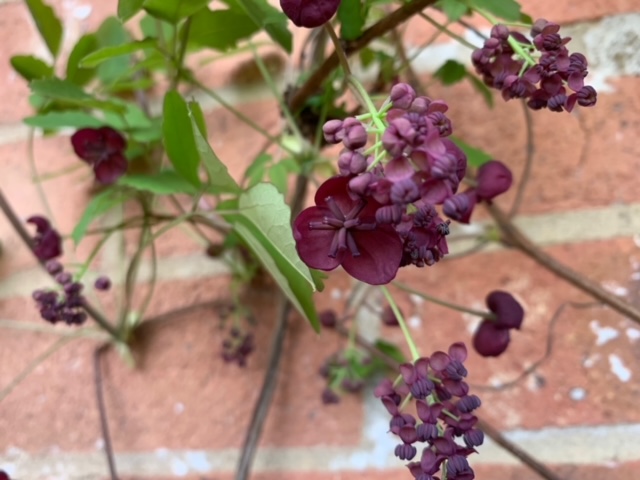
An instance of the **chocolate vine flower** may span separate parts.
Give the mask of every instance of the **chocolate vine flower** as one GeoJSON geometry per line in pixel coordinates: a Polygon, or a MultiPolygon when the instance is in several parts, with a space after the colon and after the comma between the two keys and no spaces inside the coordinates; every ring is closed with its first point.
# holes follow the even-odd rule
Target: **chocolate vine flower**
{"type": "Polygon", "coordinates": [[[339,0],[280,0],[280,4],[283,11],[292,22],[298,27],[313,28],[320,26],[329,21],[337,11],[341,1],[339,0]]]}
{"type": "Polygon", "coordinates": [[[99,128],[87,128],[76,131],[71,138],[72,145],[76,154],[83,160],[93,167],[95,175],[97,181],[103,184],[110,184],[115,182],[120,177],[126,173],[128,165],[127,160],[124,155],[124,151],[126,147],[126,141],[122,135],[117,131],[109,127],[103,127],[99,128]]]}
{"type": "Polygon", "coordinates": [[[49,221],[45,218],[41,216],[32,216],[27,219],[27,223],[35,224],[36,228],[36,234],[33,240],[33,252],[40,261],[46,261],[62,255],[62,241],[61,237],[57,231],[53,229],[49,221]]]}
{"type": "Polygon", "coordinates": [[[376,223],[375,213],[382,206],[373,199],[353,198],[348,189],[350,177],[332,177],[320,186],[315,196],[316,206],[310,207],[301,212],[294,221],[293,230],[297,250],[301,258],[309,267],[327,271],[333,270],[340,265],[353,277],[366,283],[376,285],[389,283],[395,276],[400,265],[403,251],[402,242],[393,227],[376,223]]]}
{"type": "Polygon", "coordinates": [[[495,314],[495,319],[484,319],[474,334],[473,341],[474,348],[481,356],[500,356],[506,349],[510,341],[510,329],[520,329],[524,315],[524,311],[521,305],[512,295],[507,292],[501,291],[493,291],[486,297],[486,303],[490,311],[495,314]]]}

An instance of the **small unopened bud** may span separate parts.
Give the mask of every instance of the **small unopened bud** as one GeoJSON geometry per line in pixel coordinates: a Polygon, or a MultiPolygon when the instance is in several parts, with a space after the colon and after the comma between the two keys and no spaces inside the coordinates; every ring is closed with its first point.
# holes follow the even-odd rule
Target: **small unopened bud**
{"type": "Polygon", "coordinates": [[[495,197],[507,191],[510,187],[512,183],[512,174],[508,167],[499,161],[493,160],[482,165],[478,170],[476,181],[477,181],[476,194],[479,199],[486,200],[491,200],[495,197]]]}
{"type": "Polygon", "coordinates": [[[390,99],[394,107],[406,110],[410,108],[412,103],[416,97],[416,93],[414,89],[409,85],[405,83],[398,83],[392,87],[390,94],[390,99]]]}

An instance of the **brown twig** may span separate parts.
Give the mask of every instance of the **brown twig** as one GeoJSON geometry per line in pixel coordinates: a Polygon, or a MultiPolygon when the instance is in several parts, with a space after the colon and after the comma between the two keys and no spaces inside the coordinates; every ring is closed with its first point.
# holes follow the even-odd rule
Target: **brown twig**
{"type": "MultiPolygon", "coordinates": [[[[277,321],[274,330],[273,338],[264,379],[259,396],[254,406],[241,451],[237,466],[235,480],[248,480],[258,443],[271,404],[276,385],[277,376],[282,355],[284,339],[288,323],[288,318],[291,308],[291,304],[284,294],[280,291],[280,306],[277,321]]],[[[309,180],[303,175],[298,175],[292,201],[292,218],[297,215],[303,206],[309,180]]]]}
{"type": "Polygon", "coordinates": [[[106,343],[94,349],[94,374],[97,405],[100,418],[100,424],[102,435],[104,442],[104,447],[110,474],[111,480],[118,480],[109,428],[107,415],[104,398],[102,373],[101,366],[101,359],[102,355],[111,345],[106,343]]]}
{"type": "MultiPolygon", "coordinates": [[[[420,11],[433,4],[436,0],[416,0],[407,3],[379,21],[363,32],[361,36],[354,40],[345,43],[344,53],[347,57],[357,52],[366,46],[372,41],[387,33],[420,11]]],[[[289,106],[292,112],[297,112],[303,105],[305,101],[319,89],[323,82],[328,76],[339,64],[338,54],[334,51],[322,64],[292,96],[289,102],[289,106]]]]}
{"type": "Polygon", "coordinates": [[[556,260],[537,246],[515,226],[506,214],[494,204],[486,206],[502,232],[502,241],[505,245],[515,247],[545,268],[564,280],[634,321],[640,324],[640,311],[636,308],[613,294],[608,292],[594,282],[556,260]]]}
{"type": "Polygon", "coordinates": [[[531,113],[524,99],[521,103],[525,119],[526,132],[525,163],[514,201],[509,212],[509,218],[513,218],[517,213],[521,205],[526,187],[530,177],[535,150],[533,127],[533,121],[531,113]]]}

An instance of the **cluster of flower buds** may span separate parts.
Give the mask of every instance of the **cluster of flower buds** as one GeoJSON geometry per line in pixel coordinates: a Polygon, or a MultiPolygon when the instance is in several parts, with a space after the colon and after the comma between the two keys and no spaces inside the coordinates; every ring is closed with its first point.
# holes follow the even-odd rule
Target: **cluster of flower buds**
{"type": "Polygon", "coordinates": [[[515,329],[520,329],[524,316],[524,310],[520,304],[512,295],[507,292],[501,291],[493,291],[486,298],[486,305],[492,313],[495,318],[487,318],[483,320],[474,334],[473,341],[474,348],[481,356],[500,356],[507,348],[510,341],[510,330],[515,329]]]}
{"type": "Polygon", "coordinates": [[[340,394],[344,392],[355,393],[360,391],[364,386],[364,381],[362,377],[367,365],[371,365],[371,358],[360,353],[351,351],[352,355],[346,354],[346,352],[340,352],[333,354],[327,358],[318,373],[326,380],[327,384],[322,393],[321,398],[324,405],[340,403],[340,394]]]}
{"type": "Polygon", "coordinates": [[[99,128],[86,128],[78,130],[72,135],[71,140],[72,145],[75,152],[80,158],[92,167],[97,181],[102,184],[111,184],[117,181],[121,176],[125,174],[128,168],[128,162],[124,154],[127,144],[123,135],[116,130],[110,127],[103,127],[99,128]]]}
{"type": "Polygon", "coordinates": [[[587,59],[580,53],[569,53],[566,44],[570,41],[570,37],[560,37],[559,32],[559,25],[540,19],[535,22],[531,30],[532,42],[519,32],[511,31],[504,25],[496,25],[492,28],[490,38],[486,40],[483,47],[474,51],[472,55],[473,65],[488,86],[501,90],[504,99],[525,98],[529,107],[535,110],[545,108],[558,112],[565,110],[570,112],[576,104],[586,107],[596,105],[597,93],[593,87],[584,85],[584,79],[587,75],[587,59]],[[573,92],[568,94],[567,87],[573,92]]]}
{"type": "Polygon", "coordinates": [[[237,363],[241,368],[246,366],[248,356],[254,351],[255,347],[254,337],[252,333],[244,332],[234,326],[230,330],[228,338],[223,341],[222,346],[223,346],[222,359],[228,363],[237,363]]]}
{"type": "Polygon", "coordinates": [[[28,218],[26,222],[35,225],[36,229],[36,234],[33,239],[33,244],[32,248],[34,253],[39,260],[43,262],[59,257],[62,253],[62,240],[60,234],[53,228],[47,218],[36,215],[28,218]]]}
{"type": "Polygon", "coordinates": [[[449,222],[442,219],[435,206],[446,204],[445,212],[455,220],[468,221],[473,206],[480,200],[489,200],[511,186],[511,173],[499,162],[491,162],[480,170],[477,187],[457,197],[456,192],[467,170],[467,156],[449,137],[452,132],[451,122],[445,114],[448,108],[445,102],[420,96],[407,84],[400,83],[391,88],[390,107],[370,129],[380,135],[383,150],[378,153],[377,144],[366,150],[369,130],[357,117],[328,121],[323,128],[325,139],[332,144],[342,143],[344,148],[339,155],[338,164],[340,175],[329,179],[318,188],[315,198],[316,205],[303,211],[294,221],[293,230],[299,255],[308,266],[322,270],[332,270],[340,265],[354,278],[373,285],[389,283],[395,276],[399,268],[408,265],[431,266],[449,252],[445,236],[449,233],[449,222]]]}
{"type": "Polygon", "coordinates": [[[475,395],[469,395],[469,388],[464,379],[468,373],[463,363],[467,356],[466,346],[461,343],[453,343],[447,353],[437,351],[429,357],[421,357],[412,364],[407,363],[400,366],[402,382],[395,387],[387,378],[375,390],[375,395],[379,397],[391,416],[390,431],[401,439],[395,450],[395,455],[402,460],[415,460],[418,454],[417,444],[423,445],[419,458],[407,465],[414,478],[421,480],[433,480],[441,469],[445,469],[447,480],[473,480],[474,474],[466,458],[484,441],[484,433],[475,427],[478,419],[472,412],[481,405],[480,399],[475,395]],[[414,400],[417,417],[407,411],[407,397],[414,400]],[[465,447],[454,441],[460,437],[464,441],[465,447]]]}
{"type": "Polygon", "coordinates": [[[53,324],[63,322],[69,325],[82,325],[87,319],[87,315],[83,308],[84,298],[82,295],[83,285],[78,282],[74,282],[71,274],[63,270],[63,266],[57,260],[50,260],[45,265],[48,273],[54,277],[56,281],[62,288],[62,292],[51,290],[46,291],[40,289],[33,292],[32,296],[38,306],[42,318],[47,321],[53,324]]]}

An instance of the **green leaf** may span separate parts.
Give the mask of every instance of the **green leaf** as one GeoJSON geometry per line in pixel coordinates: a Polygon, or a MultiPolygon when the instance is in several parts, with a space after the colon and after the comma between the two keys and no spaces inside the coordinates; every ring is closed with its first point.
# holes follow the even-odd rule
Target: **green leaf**
{"type": "Polygon", "coordinates": [[[514,0],[468,0],[470,4],[474,8],[484,10],[500,18],[510,21],[516,22],[520,20],[521,12],[521,6],[514,0]]]}
{"type": "Polygon", "coordinates": [[[256,157],[246,170],[244,174],[244,178],[249,180],[248,184],[248,188],[252,187],[258,183],[261,182],[264,177],[266,164],[272,161],[272,156],[266,153],[262,153],[256,157]]]}
{"type": "Polygon", "coordinates": [[[459,82],[464,79],[467,74],[466,69],[464,65],[454,60],[448,60],[434,73],[434,77],[438,78],[444,85],[452,85],[459,82]]]}
{"type": "Polygon", "coordinates": [[[461,18],[469,11],[469,7],[465,3],[460,0],[440,0],[436,5],[440,7],[446,15],[451,22],[456,22],[461,18]]]}
{"type": "Polygon", "coordinates": [[[189,34],[190,41],[202,46],[224,51],[235,46],[239,40],[247,38],[258,31],[258,27],[248,15],[230,10],[220,10],[212,11],[205,9],[197,13],[192,18],[189,34]]]}
{"type": "Polygon", "coordinates": [[[99,100],[85,92],[82,88],[69,81],[56,78],[35,80],[30,83],[30,87],[32,92],[41,96],[51,99],[89,108],[93,108],[121,112],[124,108],[114,102],[99,100]]]}
{"type": "Polygon", "coordinates": [[[223,192],[237,193],[240,190],[238,185],[228,172],[226,165],[218,158],[205,137],[206,131],[204,131],[204,119],[202,119],[203,123],[202,127],[199,126],[196,112],[195,116],[191,110],[189,125],[191,125],[192,134],[199,157],[207,171],[209,179],[207,183],[208,187],[213,187],[212,191],[216,193],[223,192]]]}
{"type": "Polygon", "coordinates": [[[186,103],[180,94],[173,89],[165,94],[163,106],[163,138],[166,151],[176,171],[185,179],[199,187],[201,183],[198,174],[198,169],[200,161],[200,156],[196,144],[188,108],[186,103]]]}
{"type": "Polygon", "coordinates": [[[105,122],[98,119],[87,113],[80,111],[69,110],[67,111],[54,111],[44,114],[25,118],[23,122],[29,126],[53,130],[65,127],[82,128],[98,128],[105,125],[105,122]]]}
{"type": "Polygon", "coordinates": [[[462,149],[467,156],[468,164],[473,166],[478,167],[489,161],[493,159],[491,155],[484,151],[480,149],[471,146],[460,139],[455,137],[450,137],[458,147],[462,149]]]}
{"type": "Polygon", "coordinates": [[[401,350],[394,344],[381,339],[379,339],[374,343],[374,347],[381,352],[394,359],[399,363],[404,363],[407,361],[405,356],[401,350]]]}
{"type": "Polygon", "coordinates": [[[269,177],[272,183],[277,189],[281,194],[286,195],[288,190],[287,171],[286,166],[280,162],[271,166],[269,170],[269,177]]]}
{"type": "Polygon", "coordinates": [[[288,20],[285,14],[280,10],[269,4],[267,0],[222,0],[233,10],[237,10],[242,9],[253,21],[258,28],[265,30],[267,34],[287,52],[291,54],[292,48],[292,35],[288,28],[288,20]]]}
{"type": "Polygon", "coordinates": [[[114,102],[122,107],[122,112],[118,114],[115,114],[111,112],[104,112],[105,123],[118,130],[127,131],[146,130],[154,127],[152,121],[137,104],[120,100],[114,100],[114,102]]]}
{"type": "Polygon", "coordinates": [[[80,62],[80,68],[88,68],[95,67],[107,60],[124,55],[127,55],[140,50],[151,48],[156,48],[157,44],[156,39],[143,39],[145,40],[135,41],[116,46],[106,47],[100,49],[84,57],[80,62]]]}
{"type": "MultiPolygon", "coordinates": [[[[107,47],[118,46],[130,42],[131,38],[129,34],[124,28],[121,22],[115,17],[109,17],[103,21],[96,33],[99,45],[99,47],[107,47]]],[[[121,78],[131,76],[131,58],[129,54],[112,58],[100,64],[97,69],[97,73],[99,78],[103,83],[108,84],[116,81],[121,78]]]]}
{"type": "Polygon", "coordinates": [[[146,191],[160,195],[168,195],[182,193],[193,195],[198,194],[198,189],[174,171],[166,170],[156,174],[150,175],[127,175],[120,178],[118,182],[119,185],[128,186],[137,190],[146,191]]]}
{"type": "Polygon", "coordinates": [[[366,10],[362,4],[361,0],[342,0],[337,13],[338,18],[341,24],[341,31],[340,29],[341,38],[348,41],[357,39],[362,33],[366,20],[366,10]]]}
{"type": "Polygon", "coordinates": [[[34,56],[21,55],[18,55],[11,57],[10,62],[13,68],[25,79],[29,81],[53,76],[53,67],[42,60],[34,56]]]}
{"type": "Polygon", "coordinates": [[[100,216],[130,198],[130,193],[124,192],[118,189],[108,188],[95,196],[91,199],[78,223],[72,232],[71,236],[75,245],[78,245],[86,233],[91,223],[100,216]]]}
{"type": "Polygon", "coordinates": [[[483,97],[489,108],[493,108],[494,103],[493,100],[493,92],[484,82],[474,75],[469,73],[467,76],[471,82],[473,86],[483,97]]]}
{"type": "Polygon", "coordinates": [[[52,8],[41,0],[26,0],[26,4],[37,27],[39,32],[46,44],[48,49],[55,59],[58,55],[62,39],[63,29],[60,19],[56,15],[52,8]]]}
{"type": "Polygon", "coordinates": [[[117,11],[118,17],[123,23],[128,20],[141,10],[144,2],[144,0],[118,0],[118,7],[117,11]]]}
{"type": "Polygon", "coordinates": [[[167,21],[174,24],[180,20],[196,13],[210,3],[210,0],[145,0],[142,7],[150,14],[157,18],[167,21]]]}
{"type": "Polygon", "coordinates": [[[193,119],[195,122],[199,131],[204,138],[208,138],[206,123],[202,109],[197,101],[188,101],[188,107],[193,119]]]}
{"type": "Polygon", "coordinates": [[[321,329],[312,297],[315,286],[310,270],[300,259],[296,251],[290,223],[291,212],[283,197],[272,184],[261,183],[242,194],[239,199],[240,214],[230,216],[235,230],[254,252],[288,298],[300,313],[306,317],[317,332],[321,329]]]}
{"type": "Polygon", "coordinates": [[[95,34],[88,34],[83,36],[77,41],[70,54],[67,62],[66,71],[66,79],[78,85],[84,85],[90,81],[95,75],[95,69],[84,69],[79,66],[80,60],[99,48],[98,39],[95,34]]]}

